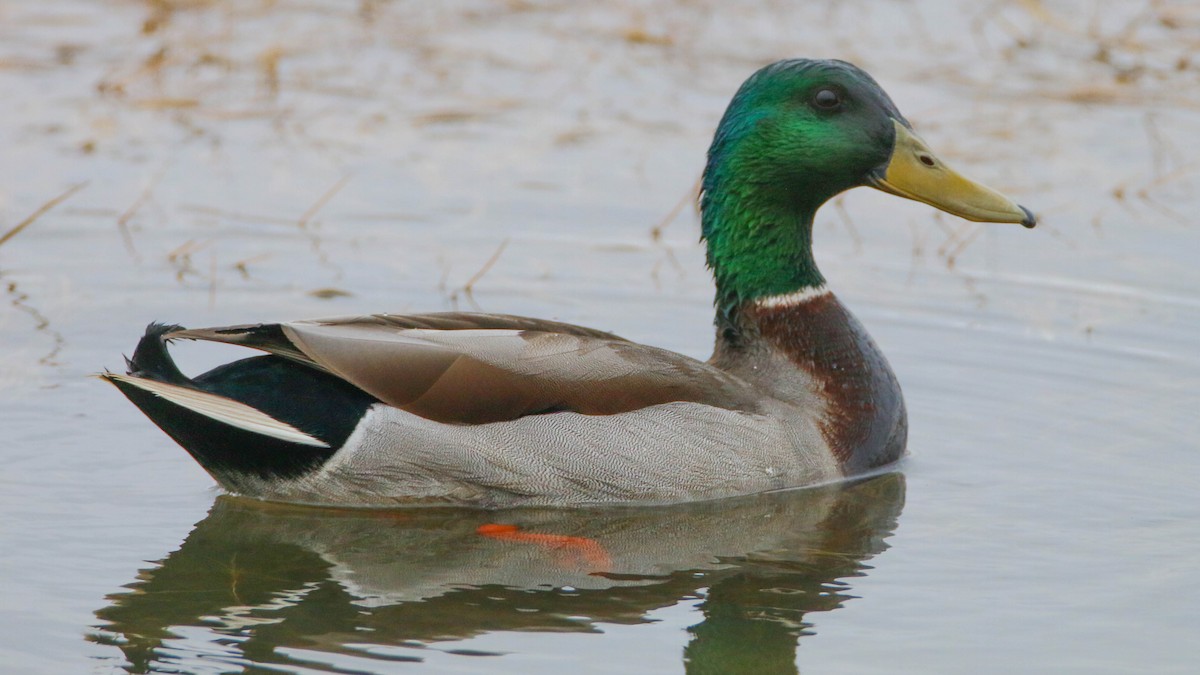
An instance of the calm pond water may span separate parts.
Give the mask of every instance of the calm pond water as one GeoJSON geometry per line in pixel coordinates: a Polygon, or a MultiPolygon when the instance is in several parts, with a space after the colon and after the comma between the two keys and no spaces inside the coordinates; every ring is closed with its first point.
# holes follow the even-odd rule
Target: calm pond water
{"type": "MultiPolygon", "coordinates": [[[[1193,634],[1200,623],[1200,444],[1196,437],[1200,390],[1200,10],[1192,2],[654,2],[349,2],[0,0],[0,238],[0,300],[0,663],[12,673],[440,672],[585,673],[1197,673],[1200,661],[1193,634]],[[711,293],[690,201],[713,127],[735,87],[760,64],[787,56],[845,57],[872,72],[937,151],[960,167],[1038,210],[1045,224],[1036,230],[965,223],[869,190],[853,191],[818,215],[818,259],[828,279],[886,351],[907,393],[911,456],[893,473],[850,485],[659,509],[369,512],[289,508],[220,495],[204,472],[117,393],[88,375],[121,366],[147,321],[161,319],[197,326],[340,314],[472,308],[569,320],[704,358],[711,346],[711,293]],[[517,524],[524,536],[479,536],[483,523],[517,524]]],[[[186,370],[204,369],[230,352],[181,345],[186,370]]]]}

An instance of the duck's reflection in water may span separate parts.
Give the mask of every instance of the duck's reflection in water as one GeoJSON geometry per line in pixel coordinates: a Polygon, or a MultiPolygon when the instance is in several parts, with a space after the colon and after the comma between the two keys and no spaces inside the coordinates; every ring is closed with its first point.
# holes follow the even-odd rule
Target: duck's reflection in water
{"type": "Polygon", "coordinates": [[[553,510],[472,511],[464,510],[349,511],[287,507],[222,497],[178,549],[96,613],[103,623],[90,638],[121,648],[132,672],[187,671],[185,660],[208,653],[232,664],[302,665],[288,656],[289,648],[354,656],[358,668],[364,659],[421,660],[422,645],[499,631],[599,631],[602,623],[644,623],[651,610],[702,597],[684,657],[688,672],[795,672],[796,641],[811,628],[807,613],[838,608],[848,597],[848,578],[864,575],[867,559],[883,551],[904,503],[904,476],[889,474],[851,484],[668,507],[553,510]]]}

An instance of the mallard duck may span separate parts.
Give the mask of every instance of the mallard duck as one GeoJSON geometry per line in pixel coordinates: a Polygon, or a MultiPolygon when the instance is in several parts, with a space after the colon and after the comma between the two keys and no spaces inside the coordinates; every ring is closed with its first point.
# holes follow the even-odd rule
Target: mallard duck
{"type": "Polygon", "coordinates": [[[853,187],[870,186],[975,221],[1036,224],[1032,213],[1004,195],[961,176],[936,157],[869,74],[844,61],[796,59],[758,69],[737,91],[718,126],[708,154],[699,201],[703,237],[716,288],[716,348],[707,363],[577,325],[508,315],[471,313],[389,314],[198,329],[151,323],[128,362],[128,374],[103,375],[231,492],[268,500],[335,505],[460,504],[486,507],[683,502],[827,483],[878,469],[902,457],[908,428],[901,389],[886,359],[858,321],[828,289],[811,253],[814,213],[830,198],[853,187]],[[216,341],[266,351],[189,379],[174,365],[166,346],[177,339],[216,341]]]}

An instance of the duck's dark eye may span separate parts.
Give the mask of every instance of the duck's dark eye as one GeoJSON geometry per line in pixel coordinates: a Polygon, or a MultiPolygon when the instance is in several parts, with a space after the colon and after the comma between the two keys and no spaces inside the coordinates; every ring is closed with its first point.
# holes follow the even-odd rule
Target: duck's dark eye
{"type": "Polygon", "coordinates": [[[814,96],[813,101],[816,107],[826,110],[831,110],[840,106],[842,102],[842,98],[838,92],[832,89],[821,89],[814,96]]]}

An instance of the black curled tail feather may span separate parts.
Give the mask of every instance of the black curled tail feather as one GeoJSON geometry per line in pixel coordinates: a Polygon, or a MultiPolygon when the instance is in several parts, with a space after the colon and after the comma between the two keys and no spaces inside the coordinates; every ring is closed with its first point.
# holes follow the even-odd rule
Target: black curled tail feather
{"type": "Polygon", "coordinates": [[[168,334],[184,330],[182,326],[153,322],[148,325],[131,358],[126,358],[127,372],[131,375],[186,386],[192,382],[176,366],[167,349],[169,341],[168,334]]]}

